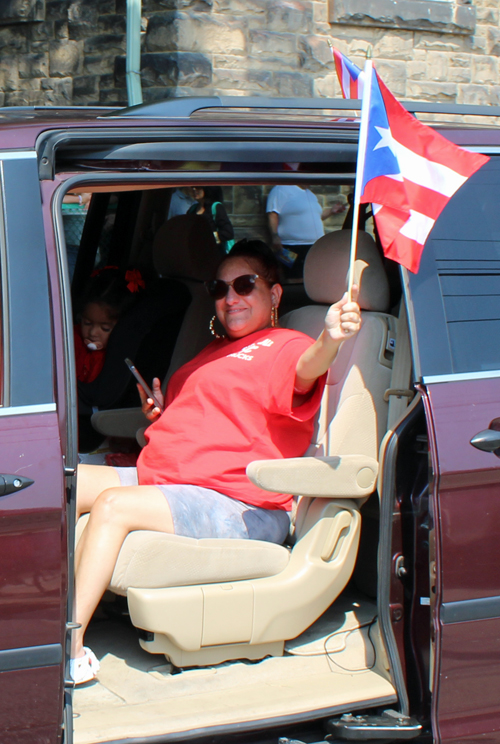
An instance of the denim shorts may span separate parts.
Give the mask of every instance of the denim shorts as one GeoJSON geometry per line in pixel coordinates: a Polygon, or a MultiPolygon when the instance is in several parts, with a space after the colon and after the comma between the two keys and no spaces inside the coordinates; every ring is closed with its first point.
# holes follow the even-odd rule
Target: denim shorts
{"type": "MultiPolygon", "coordinates": [[[[290,523],[289,513],[283,510],[271,510],[247,504],[208,488],[192,485],[155,485],[167,499],[172,515],[175,534],[199,539],[204,538],[233,538],[262,540],[282,544],[288,535],[290,523]]],[[[115,467],[122,486],[138,486],[137,470],[133,467],[115,467]]]]}

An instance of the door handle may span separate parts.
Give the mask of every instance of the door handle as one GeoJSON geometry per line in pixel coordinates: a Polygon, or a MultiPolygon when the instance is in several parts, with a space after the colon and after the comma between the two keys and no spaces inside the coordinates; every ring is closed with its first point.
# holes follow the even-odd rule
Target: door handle
{"type": "Polygon", "coordinates": [[[480,432],[473,436],[470,442],[473,446],[480,450],[488,452],[494,452],[498,449],[500,449],[500,432],[489,428],[480,432]]]}
{"type": "Polygon", "coordinates": [[[35,482],[28,478],[18,475],[0,474],[0,497],[19,491],[33,484],[35,482]]]}

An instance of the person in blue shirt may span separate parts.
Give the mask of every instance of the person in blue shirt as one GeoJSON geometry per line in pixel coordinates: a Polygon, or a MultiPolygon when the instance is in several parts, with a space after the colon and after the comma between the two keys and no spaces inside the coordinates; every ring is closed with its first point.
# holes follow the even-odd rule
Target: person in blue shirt
{"type": "Polygon", "coordinates": [[[176,188],[172,194],[169,206],[167,219],[171,219],[172,217],[186,214],[191,206],[195,203],[195,199],[192,195],[192,190],[189,186],[184,188],[176,188]]]}

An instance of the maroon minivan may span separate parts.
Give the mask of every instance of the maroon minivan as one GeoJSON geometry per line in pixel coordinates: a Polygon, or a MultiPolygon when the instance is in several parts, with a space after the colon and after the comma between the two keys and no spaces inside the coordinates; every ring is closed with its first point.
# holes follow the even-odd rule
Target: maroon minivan
{"type": "MultiPolygon", "coordinates": [[[[245,565],[245,553],[225,544],[193,546],[188,538],[175,538],[172,546],[181,574],[196,547],[203,557],[183,580],[150,579],[165,555],[153,532],[129,535],[123,572],[115,577],[88,630],[88,641],[102,663],[97,681],[75,690],[70,678],[68,655],[72,624],[75,491],[79,458],[97,462],[110,441],[131,441],[142,420],[122,356],[131,356],[146,377],[163,377],[207,342],[202,281],[211,277],[210,250],[185,233],[185,217],[167,218],[174,189],[197,185],[219,185],[237,237],[266,238],[266,197],[273,185],[308,185],[323,205],[345,201],[354,186],[359,121],[355,101],[186,98],[127,109],[3,108],[0,115],[0,272],[1,276],[0,531],[0,742],[7,744],[79,744],[195,741],[260,742],[385,741],[500,742],[500,572],[495,553],[500,527],[500,136],[494,108],[406,104],[424,120],[428,114],[445,138],[491,157],[451,200],[429,236],[416,276],[384,259],[384,279],[391,295],[387,308],[366,308],[366,328],[379,327],[383,339],[374,353],[385,377],[375,392],[379,450],[372,456],[316,449],[316,463],[331,468],[321,487],[307,475],[297,485],[297,495],[311,503],[286,546],[250,545],[265,567],[259,574],[245,565]],[[91,272],[102,266],[137,267],[156,289],[129,328],[116,326],[116,361],[106,393],[76,385],[72,317],[91,272]],[[343,458],[365,457],[355,489],[339,489],[334,470],[343,458]],[[88,209],[64,206],[66,193],[91,195],[88,209]],[[163,298],[177,298],[165,310],[163,298]],[[214,574],[206,565],[219,560],[214,574]]],[[[322,305],[307,279],[284,279],[284,322],[305,307],[322,305]]],[[[349,213],[339,214],[324,226],[329,233],[349,227],[349,213]]],[[[337,406],[351,394],[341,381],[337,406]]],[[[365,377],[363,353],[353,367],[365,377]]],[[[360,227],[374,234],[369,213],[360,227]]]]}

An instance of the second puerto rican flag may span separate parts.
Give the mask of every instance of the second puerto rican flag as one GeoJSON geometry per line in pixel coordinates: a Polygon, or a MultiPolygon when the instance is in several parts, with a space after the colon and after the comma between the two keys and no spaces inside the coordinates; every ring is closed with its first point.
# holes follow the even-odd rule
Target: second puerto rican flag
{"type": "MultiPolygon", "coordinates": [[[[359,202],[371,203],[379,236],[385,255],[414,272],[418,271],[422,250],[436,220],[452,196],[489,158],[480,154],[467,151],[453,144],[433,129],[419,121],[396,100],[368,62],[363,76],[364,85],[362,118],[367,116],[368,120],[360,130],[366,133],[366,142],[360,142],[360,151],[364,150],[362,173],[357,171],[357,179],[361,178],[359,202]]],[[[357,72],[356,82],[362,71],[357,72]]]]}

